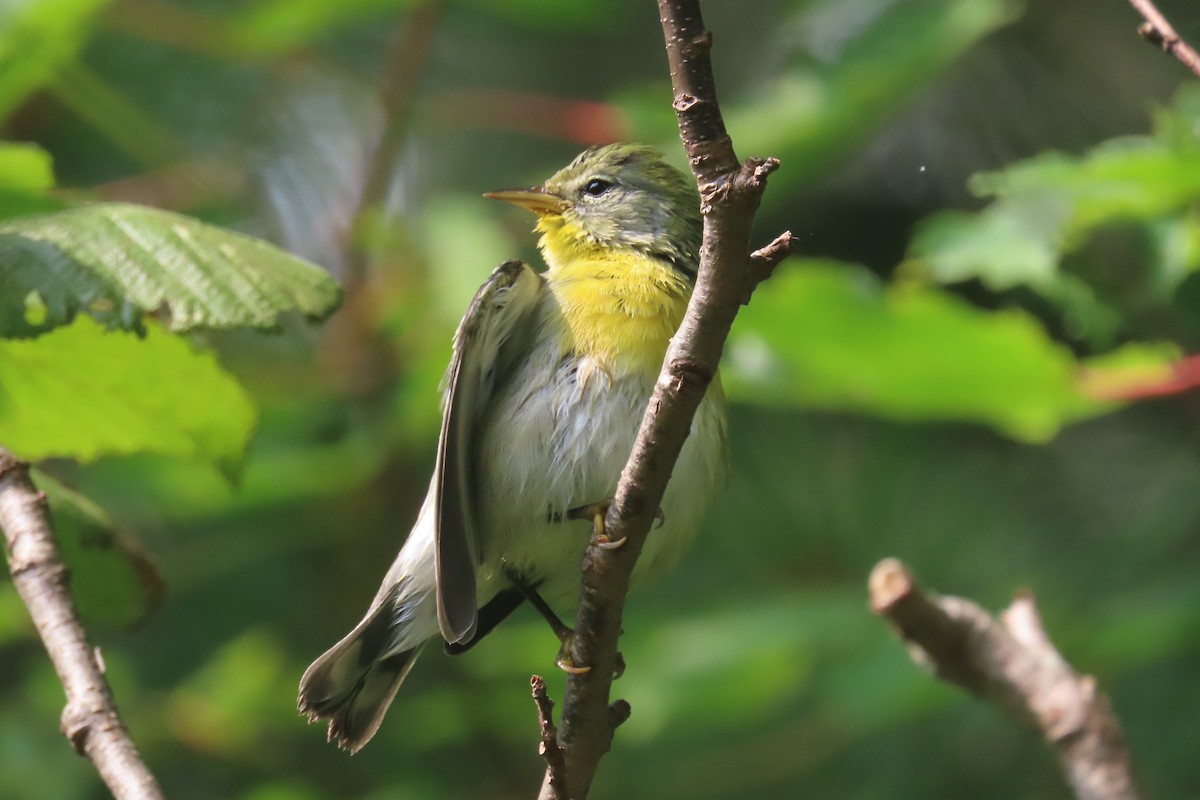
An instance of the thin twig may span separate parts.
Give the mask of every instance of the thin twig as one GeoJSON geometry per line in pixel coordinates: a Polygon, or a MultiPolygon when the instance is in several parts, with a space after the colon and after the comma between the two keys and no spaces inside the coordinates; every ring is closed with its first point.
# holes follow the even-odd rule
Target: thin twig
{"type": "Polygon", "coordinates": [[[794,235],[789,231],[785,231],[769,244],[752,252],[750,256],[750,264],[749,281],[746,287],[741,301],[743,305],[747,304],[753,291],[757,284],[771,276],[778,265],[791,254],[795,246],[794,235]]]}
{"type": "MultiPolygon", "coordinates": [[[[568,676],[558,737],[564,749],[570,800],[585,800],[600,759],[610,748],[615,725],[628,716],[628,704],[609,704],[624,604],[631,575],[700,402],[713,378],[733,319],[764,270],[749,259],[751,224],[769,173],[779,165],[774,159],[752,159],[739,166],[719,111],[709,56],[712,39],[703,24],[697,0],[658,0],[674,91],[674,103],[682,139],[700,190],[704,228],[698,279],[685,317],[669,348],[662,370],[605,521],[609,540],[627,539],[625,546],[614,550],[591,546],[584,557],[582,583],[571,656],[574,663],[592,667],[586,674],[568,676]]],[[[775,244],[763,261],[781,259],[791,242],[789,237],[775,244]]]]}
{"type": "Polygon", "coordinates": [[[531,692],[537,711],[541,738],[539,746],[539,754],[547,763],[546,781],[542,794],[549,800],[559,800],[568,796],[565,791],[559,792],[560,787],[565,788],[565,766],[563,750],[558,741],[558,732],[553,722],[553,703],[548,694],[545,680],[540,675],[533,675],[531,679],[531,692]]]}
{"type": "Polygon", "coordinates": [[[64,688],[67,700],[61,719],[61,730],[79,752],[90,759],[117,800],[161,800],[161,790],[140,756],[118,714],[113,696],[104,676],[99,653],[89,643],[67,589],[67,572],[58,551],[49,522],[45,500],[29,478],[28,466],[0,446],[0,525],[5,537],[9,567],[15,587],[27,608],[64,688]]]}
{"type": "Polygon", "coordinates": [[[1064,773],[1078,800],[1136,800],[1139,796],[1133,784],[1128,749],[1107,697],[1098,689],[1094,678],[1077,674],[1052,644],[1044,629],[1031,593],[1020,593],[998,621],[971,601],[923,592],[904,563],[888,558],[876,565],[869,579],[870,606],[875,613],[886,618],[910,647],[912,658],[938,676],[1004,708],[1015,719],[1038,730],[1059,758],[1064,773]]]}
{"type": "Polygon", "coordinates": [[[1128,0],[1141,15],[1145,21],[1138,29],[1138,33],[1143,39],[1160,48],[1180,61],[1196,76],[1200,78],[1200,54],[1183,39],[1178,34],[1170,23],[1157,8],[1152,0],[1128,0]]]}

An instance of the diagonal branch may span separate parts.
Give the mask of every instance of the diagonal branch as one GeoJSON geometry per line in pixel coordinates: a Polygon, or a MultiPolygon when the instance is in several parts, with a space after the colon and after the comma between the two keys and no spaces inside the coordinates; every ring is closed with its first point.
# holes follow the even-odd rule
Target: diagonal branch
{"type": "Polygon", "coordinates": [[[875,613],[887,619],[910,647],[912,658],[941,678],[1002,707],[1017,720],[1039,731],[1058,757],[1064,773],[1079,800],[1136,800],[1139,796],[1132,780],[1128,749],[1107,697],[1098,689],[1094,678],[1077,674],[1048,639],[1031,593],[1020,593],[998,621],[973,602],[957,597],[940,597],[920,590],[907,566],[892,558],[877,564],[869,579],[870,606],[875,613]]]}
{"type": "Polygon", "coordinates": [[[77,751],[90,759],[117,800],[161,800],[162,794],[152,774],[145,765],[119,717],[113,696],[104,676],[99,654],[89,643],[67,589],[67,573],[54,540],[44,498],[29,478],[28,466],[0,446],[0,525],[5,537],[9,567],[15,587],[27,607],[64,688],[67,700],[60,726],[77,751]]]}
{"type": "Polygon", "coordinates": [[[1143,39],[1160,48],[1180,61],[1196,76],[1200,78],[1200,55],[1178,34],[1170,23],[1157,8],[1152,0],[1128,0],[1141,15],[1145,21],[1138,29],[1138,33],[1143,39]]]}
{"type": "MultiPolygon", "coordinates": [[[[567,790],[558,792],[559,800],[585,799],[600,758],[609,750],[615,727],[629,715],[628,704],[609,702],[625,599],[634,565],[640,554],[698,406],[714,376],[734,317],[757,283],[790,251],[791,237],[785,233],[751,260],[751,225],[769,174],[779,166],[775,159],[751,159],[739,165],[720,113],[709,56],[712,38],[704,26],[697,0],[658,0],[674,91],[674,103],[682,139],[700,190],[705,227],[697,283],[685,317],[672,342],[605,523],[610,540],[626,539],[626,545],[614,550],[591,546],[584,557],[581,592],[571,656],[574,663],[590,665],[588,673],[568,676],[559,734],[565,761],[567,790]]],[[[544,782],[542,798],[556,796],[544,782]]]]}

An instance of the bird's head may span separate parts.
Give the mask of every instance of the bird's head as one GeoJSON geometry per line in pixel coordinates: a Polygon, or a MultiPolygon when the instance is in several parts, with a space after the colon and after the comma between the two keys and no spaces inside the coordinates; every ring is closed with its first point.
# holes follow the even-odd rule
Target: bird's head
{"type": "Polygon", "coordinates": [[[656,150],[646,145],[621,143],[589,148],[539,186],[524,189],[489,192],[485,197],[512,202],[538,214],[538,230],[543,234],[542,247],[550,259],[556,247],[577,244],[559,239],[578,239],[577,245],[585,248],[632,250],[666,260],[694,279],[697,267],[702,225],[698,197],[693,180],[667,164],[656,150]]]}

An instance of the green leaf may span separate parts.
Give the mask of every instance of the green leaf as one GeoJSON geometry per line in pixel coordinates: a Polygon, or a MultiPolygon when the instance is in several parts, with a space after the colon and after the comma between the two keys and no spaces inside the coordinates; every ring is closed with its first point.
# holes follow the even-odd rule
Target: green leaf
{"type": "Polygon", "coordinates": [[[36,145],[20,143],[0,142],[0,191],[7,191],[33,194],[43,192],[53,188],[54,182],[52,159],[46,151],[36,145]]]}
{"type": "Polygon", "coordinates": [[[178,332],[199,328],[275,328],[281,314],[296,309],[311,319],[322,319],[334,311],[341,300],[340,288],[324,271],[265,242],[169,212],[128,204],[98,204],[0,223],[0,336],[29,336],[71,321],[80,310],[112,327],[139,331],[144,313],[155,313],[170,330],[178,332]],[[37,293],[46,309],[45,319],[36,323],[27,319],[25,309],[30,293],[37,293]]]}
{"type": "Polygon", "coordinates": [[[901,267],[901,274],[909,278],[930,279],[950,284],[977,278],[992,290],[1001,291],[1025,284],[1053,302],[1063,311],[1068,330],[1087,335],[1099,342],[1111,341],[1121,322],[1120,314],[1099,298],[1090,286],[1078,276],[1059,270],[1066,214],[1062,203],[1049,196],[1040,196],[1022,204],[998,204],[982,214],[973,215],[960,212],[943,212],[924,221],[918,229],[910,249],[910,258],[901,267]]]}
{"type": "Polygon", "coordinates": [[[1115,406],[1088,397],[1080,387],[1078,364],[1067,349],[1051,341],[1033,317],[1019,311],[985,312],[936,289],[907,285],[884,288],[866,270],[832,262],[792,260],[790,268],[782,269],[739,317],[725,373],[731,397],[748,402],[864,412],[898,419],[977,421],[1026,441],[1043,441],[1052,437],[1064,423],[1103,412],[1115,406]]]}
{"type": "Polygon", "coordinates": [[[913,241],[910,255],[915,261],[905,265],[906,273],[925,275],[943,283],[955,283],[979,277],[991,289],[1004,290],[1024,283],[1041,289],[1056,280],[1062,227],[1066,213],[1061,204],[1047,202],[1015,207],[999,205],[981,214],[970,214],[956,211],[937,214],[923,222],[913,241]]]}
{"type": "Polygon", "coordinates": [[[1150,137],[1128,137],[1105,142],[1081,160],[1053,153],[1039,156],[999,172],[978,174],[971,179],[971,189],[976,195],[1003,198],[1019,198],[1027,203],[1037,201],[1040,206],[1057,205],[1068,235],[1084,231],[1115,218],[1150,218],[1187,204],[1200,195],[1200,147],[1173,149],[1150,137]]]}
{"type": "Polygon", "coordinates": [[[0,441],[20,457],[31,460],[63,456],[89,461],[104,455],[148,452],[209,460],[228,472],[239,462],[255,421],[255,408],[237,382],[220,367],[212,353],[198,352],[185,340],[171,335],[151,324],[143,338],[131,333],[106,331],[88,317],[78,317],[74,323],[33,340],[0,340],[0,441]]]}
{"type": "Polygon", "coordinates": [[[35,484],[46,494],[59,547],[64,561],[71,571],[70,593],[82,614],[89,620],[120,628],[134,627],[143,622],[164,597],[166,587],[156,568],[142,550],[126,533],[119,531],[103,509],[88,498],[39,470],[34,475],[35,484]]]}
{"type": "Polygon", "coordinates": [[[90,31],[94,17],[111,0],[7,0],[0,9],[0,120],[6,118],[30,95],[53,79],[59,67],[75,59],[90,31]]]}
{"type": "MultiPolygon", "coordinates": [[[[1190,107],[1200,102],[1197,92],[1182,92],[1174,114],[1160,114],[1155,136],[1120,138],[1104,143],[1082,158],[1047,153],[998,172],[975,175],[970,183],[974,193],[996,200],[980,213],[945,212],[925,220],[913,240],[905,269],[910,276],[920,275],[946,284],[976,278],[995,291],[1025,285],[1077,313],[1089,313],[1087,292],[1075,277],[1062,271],[1062,257],[1078,250],[1099,227],[1122,220],[1142,224],[1160,245],[1160,258],[1154,260],[1153,291],[1166,296],[1200,263],[1195,242],[1195,224],[1186,211],[1200,199],[1200,144],[1192,127],[1189,133],[1180,132],[1185,118],[1191,119],[1190,107]]],[[[1092,297],[1091,308],[1100,304],[1092,297]]]]}
{"type": "Polygon", "coordinates": [[[45,193],[55,185],[51,155],[35,145],[23,143],[0,142],[0,220],[20,216],[60,210],[64,207],[64,202],[45,193]]]}

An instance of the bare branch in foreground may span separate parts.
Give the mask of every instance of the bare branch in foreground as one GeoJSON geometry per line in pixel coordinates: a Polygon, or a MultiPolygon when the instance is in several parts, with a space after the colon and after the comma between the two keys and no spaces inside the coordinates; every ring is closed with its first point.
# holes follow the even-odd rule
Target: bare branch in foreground
{"type": "Polygon", "coordinates": [[[564,786],[565,763],[562,749],[558,742],[558,733],[553,721],[553,703],[548,694],[545,680],[540,675],[533,675],[531,679],[531,692],[537,710],[541,739],[539,746],[539,754],[547,763],[546,778],[541,795],[549,800],[559,800],[558,788],[564,786]]]}
{"type": "Polygon", "coordinates": [[[1174,57],[1186,66],[1195,76],[1200,77],[1200,54],[1178,35],[1170,23],[1157,8],[1152,0],[1128,0],[1141,15],[1145,21],[1138,29],[1139,36],[1174,57]]]}
{"type": "Polygon", "coordinates": [[[701,195],[704,229],[697,283],[685,317],[668,350],[662,370],[605,521],[609,540],[627,539],[619,549],[589,548],[583,560],[583,575],[571,661],[591,667],[585,674],[567,676],[559,739],[564,751],[567,790],[562,800],[585,800],[600,758],[610,749],[614,728],[628,716],[628,703],[609,703],[624,604],[635,562],[640,554],[696,410],[714,376],[733,319],[755,284],[768,272],[762,265],[782,259],[790,247],[790,236],[779,239],[759,261],[750,260],[750,228],[769,173],[779,165],[775,159],[752,159],[739,165],[719,111],[709,55],[712,39],[704,26],[697,0],[658,0],[674,91],[674,103],[681,134],[701,195]]]}
{"type": "Polygon", "coordinates": [[[1038,730],[1058,756],[1067,779],[1079,800],[1136,800],[1139,796],[1133,784],[1128,749],[1108,700],[1091,676],[1079,676],[1063,658],[1046,635],[1031,592],[1019,594],[998,621],[970,600],[923,592],[904,563],[889,558],[876,565],[868,581],[871,611],[887,619],[909,646],[912,659],[938,676],[1004,708],[1017,720],[1038,730]]]}
{"type": "Polygon", "coordinates": [[[120,719],[110,689],[104,676],[98,652],[90,646],[67,589],[67,574],[52,533],[44,498],[29,478],[28,465],[0,447],[0,525],[5,537],[9,567],[15,587],[28,609],[67,695],[61,722],[62,731],[79,752],[90,759],[117,800],[162,800],[161,789],[142,760],[120,719]]]}

